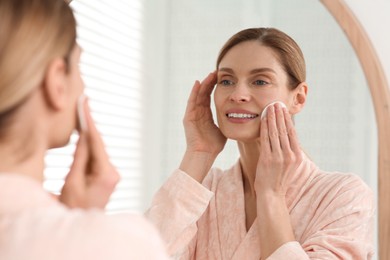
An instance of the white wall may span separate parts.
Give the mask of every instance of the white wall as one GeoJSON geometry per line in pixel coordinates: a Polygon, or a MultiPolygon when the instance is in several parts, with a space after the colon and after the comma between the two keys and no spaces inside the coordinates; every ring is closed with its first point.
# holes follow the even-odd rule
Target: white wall
{"type": "Polygon", "coordinates": [[[169,5],[166,1],[144,0],[144,54],[143,97],[143,102],[145,114],[143,120],[144,124],[143,129],[143,169],[144,176],[142,209],[146,209],[150,203],[151,197],[166,178],[166,170],[164,158],[165,144],[164,142],[166,113],[164,113],[167,100],[166,86],[169,79],[169,55],[167,47],[169,46],[169,35],[170,29],[168,28],[169,14],[169,5]]]}
{"type": "Polygon", "coordinates": [[[383,66],[388,81],[389,83],[390,77],[390,36],[389,32],[390,20],[390,1],[386,0],[344,0],[359,20],[369,36],[377,52],[379,58],[383,66]]]}

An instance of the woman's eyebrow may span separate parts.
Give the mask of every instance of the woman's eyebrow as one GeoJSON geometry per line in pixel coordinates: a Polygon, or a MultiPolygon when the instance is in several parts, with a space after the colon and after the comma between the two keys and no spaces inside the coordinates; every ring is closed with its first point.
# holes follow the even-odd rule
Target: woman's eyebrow
{"type": "MultiPolygon", "coordinates": [[[[266,72],[270,72],[274,74],[276,74],[276,73],[273,69],[269,68],[265,68],[267,67],[263,68],[257,68],[250,71],[250,74],[254,74],[266,72]]],[[[226,67],[221,67],[223,68],[218,69],[218,71],[225,72],[232,74],[234,74],[234,70],[230,68],[226,67]]]]}
{"type": "Polygon", "coordinates": [[[220,69],[219,67],[218,72],[220,71],[225,72],[232,74],[234,74],[234,73],[233,69],[225,67],[221,68],[220,69]]]}
{"type": "Polygon", "coordinates": [[[254,69],[250,71],[250,74],[254,74],[266,72],[270,72],[274,74],[276,74],[276,73],[273,69],[269,68],[256,68],[258,69],[254,69]]]}

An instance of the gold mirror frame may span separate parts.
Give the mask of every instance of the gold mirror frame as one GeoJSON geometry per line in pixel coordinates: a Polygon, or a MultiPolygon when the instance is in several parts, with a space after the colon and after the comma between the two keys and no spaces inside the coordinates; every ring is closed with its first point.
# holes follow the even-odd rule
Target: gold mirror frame
{"type": "Polygon", "coordinates": [[[378,253],[379,259],[390,259],[390,160],[390,113],[389,108],[390,98],[389,87],[381,64],[373,46],[367,34],[356,17],[347,5],[344,0],[320,0],[334,17],[347,36],[357,55],[365,75],[371,94],[374,106],[378,132],[378,233],[379,251],[378,253]]]}

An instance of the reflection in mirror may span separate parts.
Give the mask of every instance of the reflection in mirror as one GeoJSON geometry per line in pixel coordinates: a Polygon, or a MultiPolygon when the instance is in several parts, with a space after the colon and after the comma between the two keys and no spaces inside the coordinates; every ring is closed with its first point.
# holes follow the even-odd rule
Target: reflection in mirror
{"type": "MultiPolygon", "coordinates": [[[[146,3],[147,28],[146,49],[153,61],[146,60],[146,81],[153,86],[147,92],[150,99],[147,127],[148,131],[149,147],[156,143],[160,145],[159,152],[148,150],[148,162],[160,162],[152,166],[145,163],[145,171],[156,175],[149,177],[145,206],[149,203],[152,194],[178,165],[185,150],[185,141],[182,121],[189,92],[195,79],[201,79],[215,68],[216,57],[223,43],[232,35],[243,28],[265,26],[279,28],[294,38],[303,50],[307,65],[308,99],[305,109],[294,118],[302,147],[310,157],[321,169],[331,171],[352,172],[358,175],[376,192],[377,155],[376,126],[371,99],[363,72],[354,52],[347,39],[331,15],[320,2],[307,0],[291,1],[252,0],[244,1],[185,1],[173,0],[159,6],[151,1],[146,3]]],[[[223,168],[229,167],[239,158],[235,142],[228,142],[223,153],[218,158],[215,166],[223,168]]]]}

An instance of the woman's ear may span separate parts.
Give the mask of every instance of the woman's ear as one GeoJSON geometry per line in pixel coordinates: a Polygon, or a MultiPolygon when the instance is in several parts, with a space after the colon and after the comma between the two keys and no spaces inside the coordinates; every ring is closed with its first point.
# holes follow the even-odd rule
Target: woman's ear
{"type": "Polygon", "coordinates": [[[66,97],[67,75],[67,67],[64,59],[56,58],[49,65],[44,78],[43,86],[44,96],[48,106],[55,110],[59,110],[66,105],[66,97]]]}
{"type": "Polygon", "coordinates": [[[296,114],[300,112],[304,106],[306,102],[306,98],[308,89],[307,83],[305,82],[301,82],[293,91],[293,101],[292,105],[289,110],[291,114],[296,114]]]}

